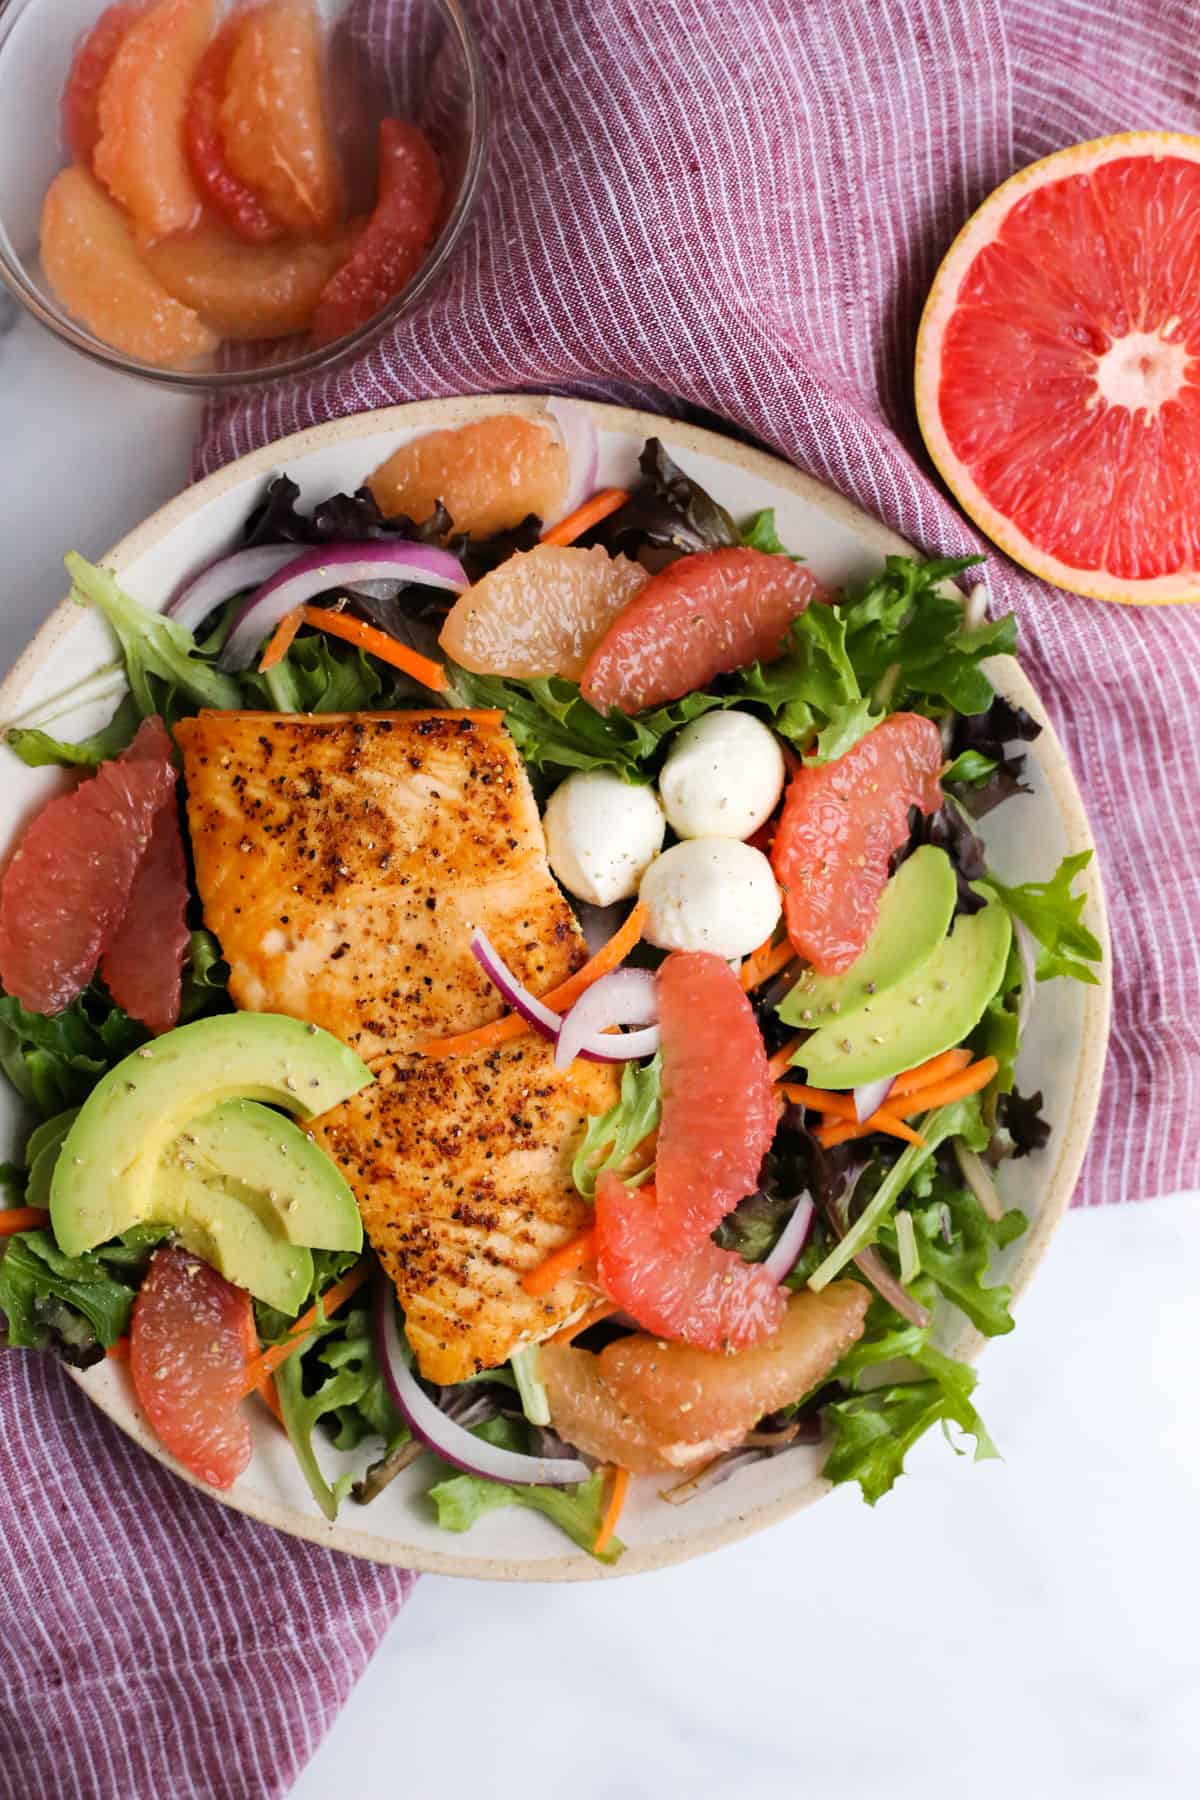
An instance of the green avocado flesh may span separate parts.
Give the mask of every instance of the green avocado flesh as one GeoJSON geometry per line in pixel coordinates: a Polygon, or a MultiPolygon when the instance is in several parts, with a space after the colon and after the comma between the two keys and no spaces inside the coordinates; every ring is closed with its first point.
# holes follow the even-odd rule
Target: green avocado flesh
{"type": "Polygon", "coordinates": [[[264,1218],[254,1207],[231,1197],[219,1184],[211,1186],[199,1170],[173,1169],[168,1193],[164,1185],[164,1200],[170,1203],[157,1209],[157,1222],[170,1223],[181,1243],[234,1283],[288,1315],[299,1312],[312,1286],[313,1261],[309,1249],[288,1242],[273,1219],[264,1218]]]}
{"type": "Polygon", "coordinates": [[[842,1024],[922,965],[947,935],[954,912],[957,890],[955,871],[945,850],[923,845],[899,867],[882,894],[878,919],[866,946],[850,968],[840,975],[822,976],[812,969],[804,970],[778,1009],[780,1018],[788,1025],[820,1027],[836,1018],[842,1024]]]}
{"type": "MultiPolygon", "coordinates": [[[[89,1096],[65,1138],[52,1175],[50,1203],[54,1233],[65,1255],[77,1255],[143,1221],[177,1222],[170,1211],[169,1181],[158,1179],[165,1154],[192,1121],[235,1098],[266,1102],[308,1120],[343,1102],[373,1079],[363,1062],[333,1036],[292,1018],[271,1014],[237,1013],[199,1020],[168,1033],[139,1049],[106,1074],[89,1096]]],[[[239,1138],[242,1171],[261,1166],[239,1138]]],[[[230,1277],[249,1288],[252,1284],[235,1270],[230,1277]]],[[[276,1220],[278,1244],[288,1243],[276,1220]]],[[[281,1183],[268,1182],[267,1190],[284,1191],[281,1183]]]]}
{"type": "MultiPolygon", "coordinates": [[[[799,1050],[796,1058],[813,1086],[843,1090],[898,1074],[958,1044],[975,1027],[1003,978],[1010,948],[1011,924],[1006,908],[993,901],[977,914],[959,916],[952,932],[919,967],[884,993],[877,994],[846,1023],[840,1018],[820,1028],[799,1050]]],[[[986,898],[986,890],[977,886],[975,891],[986,898]]]]}

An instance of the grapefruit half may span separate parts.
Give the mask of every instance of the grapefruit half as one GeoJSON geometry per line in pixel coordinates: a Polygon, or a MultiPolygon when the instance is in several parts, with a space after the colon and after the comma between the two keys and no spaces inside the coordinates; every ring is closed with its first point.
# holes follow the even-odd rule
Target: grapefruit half
{"type": "Polygon", "coordinates": [[[1129,604],[1169,604],[1200,600],[1200,312],[1200,137],[1136,131],[1065,148],[1013,176],[990,196],[961,231],[936,274],[918,333],[915,380],[918,421],[931,457],[961,506],[995,544],[1035,575],[1076,593],[1129,604]]]}

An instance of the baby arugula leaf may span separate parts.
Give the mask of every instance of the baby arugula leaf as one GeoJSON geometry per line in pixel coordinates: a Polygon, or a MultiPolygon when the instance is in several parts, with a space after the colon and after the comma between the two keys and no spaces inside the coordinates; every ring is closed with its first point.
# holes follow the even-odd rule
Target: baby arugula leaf
{"type": "Polygon", "coordinates": [[[952,1426],[975,1439],[975,1461],[999,1455],[971,1399],[976,1383],[975,1371],[926,1344],[906,1353],[925,1372],[922,1379],[902,1381],[856,1393],[827,1405],[823,1415],[832,1432],[832,1445],[822,1473],[834,1484],[857,1480],[867,1502],[873,1505],[889,1491],[903,1471],[907,1452],[934,1425],[952,1426]]]}
{"type": "MultiPolygon", "coordinates": [[[[585,1482],[566,1487],[510,1484],[463,1473],[450,1475],[428,1490],[441,1528],[463,1533],[488,1512],[508,1506],[524,1506],[540,1512],[555,1522],[580,1548],[595,1556],[593,1547],[604,1515],[606,1501],[604,1473],[599,1469],[585,1482]]],[[[473,1428],[475,1435],[490,1443],[521,1452],[526,1451],[522,1422],[501,1416],[473,1428]]],[[[626,1546],[615,1537],[597,1558],[606,1565],[616,1562],[626,1546]]]]}
{"type": "Polygon", "coordinates": [[[858,596],[842,603],[837,610],[845,618],[847,650],[864,690],[873,690],[892,708],[925,704],[948,706],[967,714],[986,712],[996,694],[980,663],[987,657],[1016,650],[1016,624],[1012,614],[969,631],[964,625],[962,601],[945,586],[981,557],[916,559],[889,555],[883,571],[866,584],[858,596]]]}
{"type": "Polygon", "coordinates": [[[1088,850],[1063,859],[1051,880],[1007,886],[989,872],[985,879],[1011,913],[1028,928],[1042,948],[1036,965],[1039,982],[1063,975],[1095,986],[1099,977],[1086,964],[1102,959],[1101,943],[1081,921],[1087,895],[1072,893],[1073,880],[1091,862],[1092,852],[1088,850]]]}
{"type": "MultiPolygon", "coordinates": [[[[662,1056],[658,1055],[644,1064],[626,1063],[622,1072],[619,1100],[606,1113],[590,1119],[572,1166],[573,1181],[580,1194],[589,1199],[594,1198],[597,1178],[605,1168],[618,1168],[659,1124],[662,1056]]],[[[650,1169],[627,1179],[627,1185],[634,1186],[649,1178],[650,1169]]]]}
{"type": "Polygon", "coordinates": [[[193,706],[235,710],[243,703],[240,683],[197,656],[194,635],[176,621],[137,602],[123,591],[110,571],[91,564],[73,551],[65,559],[76,596],[102,613],[121,647],[132,697],[142,718],[164,710],[162,699],[150,686],[151,676],[163,682],[193,706]]]}

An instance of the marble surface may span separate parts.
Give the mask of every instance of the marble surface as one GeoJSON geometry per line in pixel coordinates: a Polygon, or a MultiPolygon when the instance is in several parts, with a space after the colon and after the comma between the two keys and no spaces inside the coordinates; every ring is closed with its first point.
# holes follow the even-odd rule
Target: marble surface
{"type": "MultiPolygon", "coordinates": [[[[972,1468],[938,1440],[920,1446],[907,1479],[872,1513],[845,1491],[762,1537],[661,1575],[580,1588],[510,1588],[426,1578],[295,1790],[296,1800],[435,1794],[520,1800],[543,1784],[575,1800],[696,1795],[708,1800],[779,1800],[810,1792],[829,1800],[969,1795],[971,1800],[1181,1800],[1196,1793],[1200,1746],[1200,1463],[1193,1316],[1200,1280],[1200,1236],[1195,1195],[1071,1216],[1022,1308],[1016,1332],[987,1351],[979,1403],[1006,1460],[972,1468]]],[[[95,556],[185,483],[198,403],[91,368],[25,319],[8,331],[0,296],[0,514],[6,527],[0,668],[6,668],[63,590],[61,555],[70,546],[95,556]]]]}

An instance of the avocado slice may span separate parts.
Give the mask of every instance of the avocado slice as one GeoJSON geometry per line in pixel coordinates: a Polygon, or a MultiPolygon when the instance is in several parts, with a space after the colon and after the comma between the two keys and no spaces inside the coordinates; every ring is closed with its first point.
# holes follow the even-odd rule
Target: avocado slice
{"type": "Polygon", "coordinates": [[[193,1021],[148,1043],[107,1073],[88,1097],[64,1140],[51,1185],[51,1215],[55,1236],[65,1255],[78,1255],[137,1223],[161,1216],[161,1202],[156,1206],[157,1173],[165,1151],[193,1119],[230,1099],[241,1097],[271,1103],[307,1119],[338,1105],[372,1080],[371,1073],[353,1052],[327,1032],[284,1015],[242,1012],[193,1021]]]}
{"type": "Polygon", "coordinates": [[[318,1249],[360,1251],[363,1239],[362,1220],[352,1191],[332,1159],[288,1117],[256,1102],[238,1099],[225,1102],[190,1122],[164,1153],[155,1184],[156,1217],[167,1217],[162,1204],[182,1174],[199,1171],[210,1190],[218,1189],[252,1209],[289,1243],[318,1249]]]}
{"type": "Polygon", "coordinates": [[[955,871],[945,850],[923,845],[906,860],[884,888],[876,926],[863,950],[849,969],[838,975],[821,975],[811,968],[804,970],[777,1010],[782,1021],[792,1026],[818,1028],[836,1018],[842,1024],[857,1014],[875,997],[880,996],[921,966],[945,938],[953,918],[957,893],[955,871]]]}
{"type": "MultiPolygon", "coordinates": [[[[840,1017],[816,1031],[797,1053],[797,1061],[806,1069],[809,1083],[822,1088],[845,1089],[898,1074],[961,1042],[978,1022],[1004,977],[1011,940],[1011,924],[1007,910],[993,899],[980,913],[959,917],[952,932],[918,968],[885,992],[871,997],[847,1025],[840,1017]]],[[[974,891],[988,899],[987,889],[975,885],[974,891]]]]}
{"type": "MultiPolygon", "coordinates": [[[[219,1183],[211,1185],[202,1170],[174,1170],[169,1190],[170,1212],[158,1208],[157,1221],[170,1224],[181,1243],[231,1281],[288,1315],[298,1313],[311,1289],[314,1271],[310,1250],[288,1242],[273,1219],[266,1219],[254,1208],[231,1196],[219,1183]]],[[[166,1186],[159,1190],[168,1197],[166,1186]]]]}

